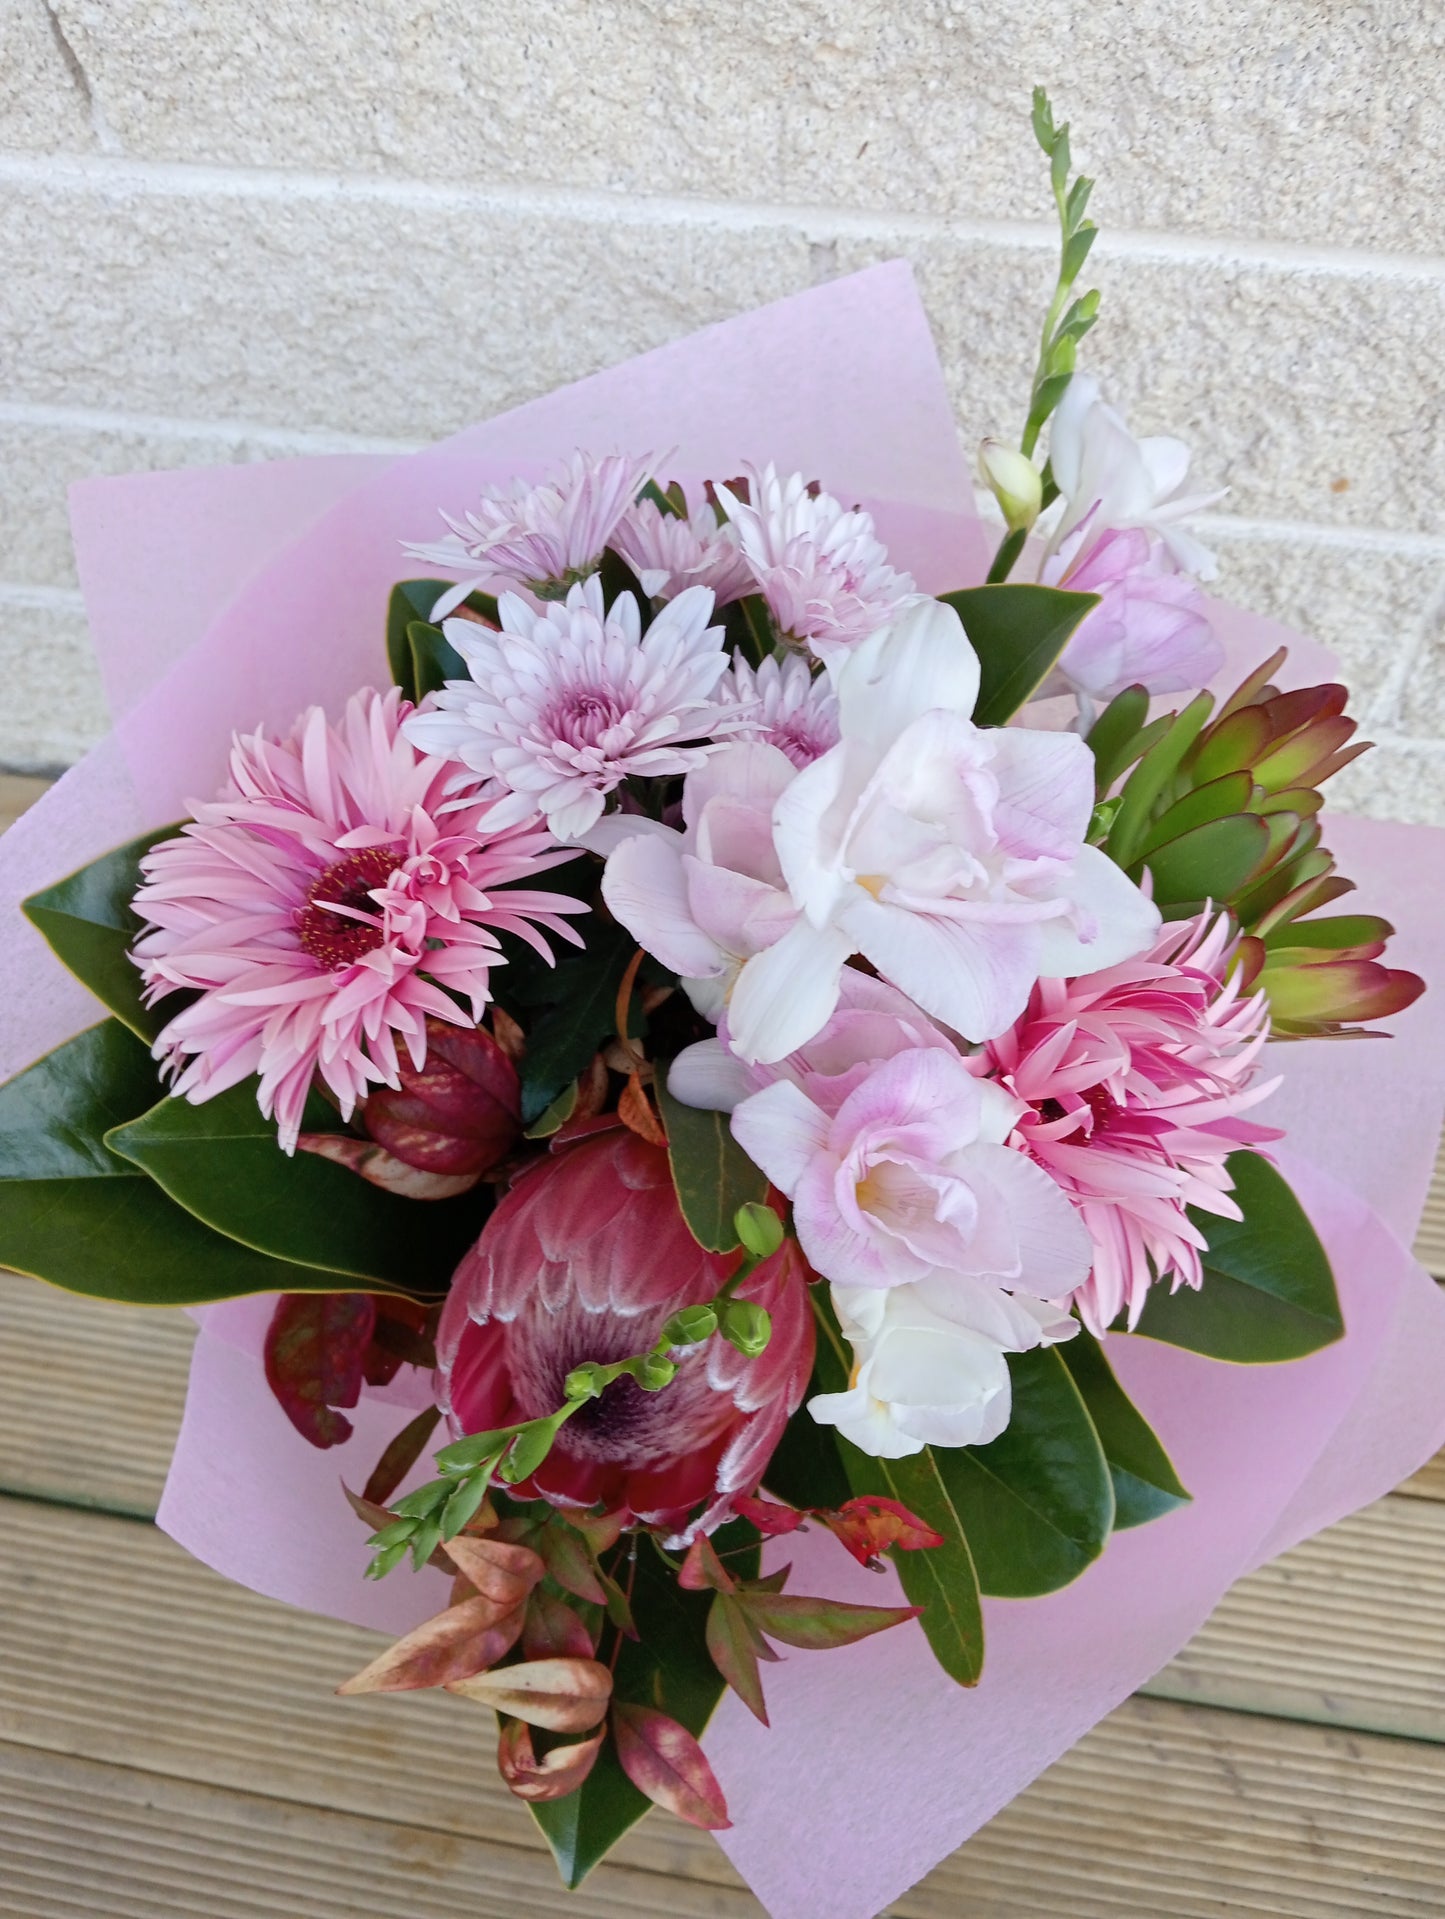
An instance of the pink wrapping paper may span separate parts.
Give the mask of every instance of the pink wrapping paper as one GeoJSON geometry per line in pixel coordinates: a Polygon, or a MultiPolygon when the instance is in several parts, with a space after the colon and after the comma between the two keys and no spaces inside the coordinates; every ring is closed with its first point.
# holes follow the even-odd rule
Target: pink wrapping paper
{"type": "MultiPolygon", "coordinates": [[[[769,1672],[770,1734],[728,1695],[705,1738],[736,1822],[721,1843],[776,1919],[815,1919],[827,1862],[829,1919],[868,1919],[955,1847],[1183,1645],[1238,1575],[1397,1483],[1445,1440],[1445,1305],[1405,1249],[1418,1223],[1445,1098],[1445,1019],[1434,996],[1397,1019],[1397,1042],[1280,1048],[1288,1079],[1268,1116],[1290,1127],[1285,1168],[1333,1255],[1350,1332],[1337,1346],[1287,1368],[1231,1368],[1133,1338],[1110,1342],[1117,1370],[1171,1448],[1194,1505],[1119,1538],[1076,1585],[1043,1601],[989,1603],[987,1672],[974,1693],[950,1686],[913,1627],[828,1655],[795,1654],[769,1672]]],[[[385,594],[407,572],[397,541],[433,532],[437,506],[462,504],[480,481],[542,467],[576,447],[677,449],[666,470],[694,478],[771,456],[873,506],[896,558],[933,591],[981,578],[991,543],[976,518],[939,368],[907,267],[893,263],[776,304],[539,400],[410,459],[354,458],[85,482],[75,493],[79,563],[117,731],[4,838],[0,1075],[8,1075],[94,1020],[98,1010],[12,910],[23,895],[133,834],[176,816],[218,780],[231,727],[285,723],[309,700],[334,704],[378,670],[385,594]]],[[[203,1310],[186,1412],[159,1523],[226,1576],[282,1600],[396,1633],[440,1606],[446,1589],[435,1574],[363,1584],[364,1536],[337,1493],[338,1473],[357,1485],[426,1387],[414,1374],[363,1400],[349,1445],[322,1455],[298,1439],[268,1395],[258,1356],[270,1302],[245,1300],[203,1310]]],[[[1445,942],[1445,834],[1331,817],[1331,841],[1369,906],[1397,922],[1396,963],[1424,971],[1445,942]]],[[[798,1562],[795,1587],[878,1601],[883,1582],[858,1570],[829,1539],[810,1535],[773,1548],[798,1562]]],[[[1250,615],[1219,608],[1234,670],[1290,638],[1295,682],[1330,670],[1322,651],[1250,615]]]]}

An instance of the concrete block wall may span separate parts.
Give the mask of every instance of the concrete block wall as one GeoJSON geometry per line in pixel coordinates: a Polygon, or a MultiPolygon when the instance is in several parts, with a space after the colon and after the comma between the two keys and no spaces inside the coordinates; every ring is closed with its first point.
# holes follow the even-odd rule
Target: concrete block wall
{"type": "Polygon", "coordinates": [[[1055,250],[1044,176],[1027,124],[1030,85],[1046,81],[1096,187],[1094,277],[1105,299],[1089,358],[1141,430],[1175,430],[1194,444],[1200,479],[1232,489],[1212,528],[1226,592],[1335,646],[1378,749],[1340,782],[1339,800],[1361,810],[1445,820],[1445,11],[1386,0],[1140,0],[1082,8],[1022,0],[510,0],[0,0],[0,670],[0,766],[48,767],[74,758],[104,727],[64,530],[64,487],[80,473],[418,443],[714,319],[890,255],[912,260],[932,315],[966,441],[1016,428],[1055,250]]]}

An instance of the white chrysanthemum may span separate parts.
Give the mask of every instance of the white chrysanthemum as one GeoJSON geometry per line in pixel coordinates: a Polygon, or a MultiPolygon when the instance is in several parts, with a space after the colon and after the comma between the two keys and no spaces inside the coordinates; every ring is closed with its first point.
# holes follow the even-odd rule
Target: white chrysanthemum
{"type": "Polygon", "coordinates": [[[860,509],[847,509],[825,492],[812,493],[800,472],[781,481],[772,463],[749,475],[749,502],[740,501],[722,485],[716,490],[781,635],[807,646],[828,665],[840,664],[849,649],[885,625],[918,591],[911,577],[892,568],[869,513],[860,509]]]}
{"type": "Polygon", "coordinates": [[[737,704],[740,716],[732,737],[743,740],[762,740],[780,749],[796,767],[807,766],[837,744],[840,736],[837,698],[826,676],[815,676],[804,656],[795,653],[780,658],[768,656],[756,670],[740,657],[735,657],[730,674],[719,685],[719,697],[737,704]]]}
{"type": "Polygon", "coordinates": [[[615,528],[610,544],[625,559],[650,597],[671,600],[691,585],[711,588],[720,607],[756,591],[752,572],[740,549],[736,530],[728,523],[719,524],[711,504],[704,500],[685,517],[663,512],[651,499],[640,500],[615,528]]]}
{"type": "Polygon", "coordinates": [[[517,481],[508,486],[483,489],[479,504],[459,521],[443,511],[442,516],[451,532],[435,543],[403,543],[408,557],[453,570],[467,569],[470,576],[440,597],[431,613],[432,621],[442,620],[477,586],[500,577],[513,579],[543,599],[562,599],[574,584],[596,570],[611,535],[649,477],[652,460],[618,455],[594,458],[578,453],[558,476],[536,484],[517,481]]]}
{"type": "Polygon", "coordinates": [[[714,598],[707,588],[692,587],[661,609],[644,635],[633,595],[622,594],[605,611],[601,583],[595,576],[572,587],[564,603],[535,609],[513,593],[499,599],[500,632],[467,620],[450,620],[443,630],[467,664],[470,680],[449,682],[404,728],[414,743],[491,778],[506,794],[488,816],[493,827],[542,813],[556,838],[574,841],[601,817],[605,796],[629,776],[664,777],[686,773],[704,761],[709,735],[730,733],[735,711],[718,700],[717,689],[728,663],[720,628],[708,625],[714,598]]]}

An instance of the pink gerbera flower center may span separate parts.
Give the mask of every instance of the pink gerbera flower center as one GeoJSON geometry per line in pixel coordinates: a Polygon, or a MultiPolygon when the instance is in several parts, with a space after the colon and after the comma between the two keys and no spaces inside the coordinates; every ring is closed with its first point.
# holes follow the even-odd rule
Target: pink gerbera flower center
{"type": "Polygon", "coordinates": [[[384,886],[400,863],[393,851],[379,846],[359,850],[324,868],[307,890],[306,905],[297,911],[295,923],[301,948],[326,970],[335,971],[348,966],[385,943],[385,927],[371,894],[384,886]]]}

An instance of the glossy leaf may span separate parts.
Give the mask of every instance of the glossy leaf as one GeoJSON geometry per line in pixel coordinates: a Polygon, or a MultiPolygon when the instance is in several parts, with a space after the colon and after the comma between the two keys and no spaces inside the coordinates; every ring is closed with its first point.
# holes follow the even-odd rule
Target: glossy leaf
{"type": "Polygon", "coordinates": [[[669,1095],[664,1068],[658,1065],[656,1081],[657,1101],[666,1130],[670,1166],[680,1208],[693,1237],[709,1252],[730,1252],[740,1244],[734,1216],[741,1206],[765,1202],[769,1182],[733,1138],[727,1114],[688,1106],[669,1095]]]}
{"type": "Polygon", "coordinates": [[[520,1545],[495,1539],[460,1536],[445,1542],[442,1549],[447,1559],[478,1593],[506,1612],[526,1601],[543,1576],[543,1562],[535,1552],[520,1545]]]}
{"type": "Polygon", "coordinates": [[[979,660],[981,681],[972,719],[980,726],[1001,726],[1032,696],[1047,677],[1079,623],[1098,603],[1097,596],[1030,584],[990,584],[939,596],[957,612],[979,660]]]}
{"type": "MultiPolygon", "coordinates": [[[[448,1686],[471,1679],[504,1658],[523,1632],[523,1609],[519,1606],[504,1612],[492,1599],[477,1597],[460,1602],[419,1626],[389,1648],[336,1690],[343,1696],[448,1686]]],[[[508,1666],[506,1674],[522,1669],[508,1666]]]]}
{"type": "MultiPolygon", "coordinates": [[[[963,1521],[940,1469],[941,1455],[928,1448],[910,1458],[878,1460],[839,1436],[836,1447],[848,1485],[855,1495],[878,1495],[896,1501],[944,1539],[941,1546],[900,1559],[896,1568],[907,1599],[923,1608],[919,1622],[943,1671],[962,1686],[977,1684],[984,1662],[984,1633],[979,1580],[963,1521]]],[[[845,1344],[829,1305],[815,1287],[812,1298],[819,1329],[813,1389],[824,1392],[843,1391],[849,1373],[845,1344]]],[[[789,1423],[797,1425],[805,1412],[789,1423]]]]}
{"type": "Polygon", "coordinates": [[[139,858],[160,841],[174,836],[180,828],[170,824],[138,838],[24,900],[22,909],[64,965],[93,992],[105,1007],[139,1037],[151,1042],[185,999],[176,994],[153,1010],[141,1005],[142,975],[127,955],[143,925],[130,905],[141,880],[139,858]]]}
{"type": "Polygon", "coordinates": [[[586,1739],[553,1747],[538,1760],[529,1727],[521,1720],[511,1720],[503,1728],[499,1737],[498,1764],[503,1780],[514,1795],[528,1803],[547,1803],[577,1791],[588,1777],[606,1738],[605,1726],[586,1739]]]}
{"type": "Polygon", "coordinates": [[[145,1172],[179,1205],[219,1232],[263,1254],[316,1267],[371,1286],[440,1293],[479,1229],[481,1217],[466,1197],[419,1205],[354,1176],[348,1169],[311,1152],[287,1157],[278,1147],[275,1123],[261,1116],[250,1081],[197,1106],[177,1097],[164,1100],[140,1117],[114,1128],[107,1136],[107,1147],[145,1172]]]}
{"type": "Polygon", "coordinates": [[[873,1607],[803,1595],[747,1593],[738,1598],[748,1620],[760,1632],[787,1645],[804,1650],[828,1650],[849,1645],[917,1617],[919,1607],[873,1607]]]}
{"type": "Polygon", "coordinates": [[[1144,686],[1135,685],[1125,688],[1108,703],[1093,724],[1086,738],[1096,762],[1096,797],[1102,800],[1139,751],[1138,737],[1147,719],[1149,696],[1144,686]]]}
{"type": "Polygon", "coordinates": [[[1212,708],[1212,696],[1202,692],[1171,719],[1131,772],[1121,788],[1119,808],[1112,824],[1106,850],[1117,863],[1127,867],[1136,860],[1139,848],[1146,842],[1154,809],[1202,730],[1212,708]]]}
{"type": "Polygon", "coordinates": [[[623,975],[636,950],[635,942],[620,926],[590,919],[586,926],[587,952],[560,960],[554,972],[535,981],[539,999],[544,993],[547,1010],[530,1021],[527,1051],[521,1065],[522,1119],[527,1126],[540,1117],[566,1087],[586,1069],[598,1047],[614,1034],[617,991],[623,975]]]}
{"type": "Polygon", "coordinates": [[[628,1777],[648,1798],[688,1822],[705,1830],[723,1830],[730,1826],[725,1799],[706,1758],[693,1735],[669,1716],[648,1706],[619,1702],[612,1711],[612,1727],[620,1762],[628,1777]]]}
{"type": "Polygon", "coordinates": [[[354,1430],[341,1409],[355,1407],[360,1396],[367,1356],[376,1326],[375,1299],[361,1292],[325,1294],[285,1294],[278,1301],[265,1339],[264,1366],[268,1385],[295,1429],[314,1446],[325,1449],[345,1442],[354,1430]]]}
{"type": "Polygon", "coordinates": [[[1255,791],[1253,782],[1248,772],[1237,772],[1192,788],[1166,809],[1153,824],[1139,857],[1147,861],[1154,851],[1198,827],[1242,813],[1248,809],[1255,791]]]}
{"type": "Polygon", "coordinates": [[[1152,1520],[1189,1502],[1190,1496],[1180,1481],[1160,1441],[1117,1380],[1100,1344],[1085,1328],[1077,1336],[1060,1344],[1057,1349],[1086,1405],[1108,1462],[1115,1498],[1114,1531],[1123,1530],[1152,1520]]]}
{"type": "Polygon", "coordinates": [[[1238,815],[1202,824],[1149,854],[1145,863],[1153,876],[1154,899],[1163,908],[1212,900],[1217,903],[1229,900],[1250,880],[1268,851],[1269,829],[1263,819],[1250,815],[1238,815]]]}
{"type": "Polygon", "coordinates": [[[706,1630],[707,1647],[714,1663],[728,1685],[762,1724],[769,1725],[758,1661],[758,1654],[745,1612],[737,1597],[719,1590],[709,1611],[706,1630]]]}
{"type": "Polygon", "coordinates": [[[591,1657],[595,1651],[595,1641],[579,1613],[562,1598],[540,1586],[530,1597],[523,1634],[523,1649],[526,1659],[533,1660],[548,1657],[591,1657]]]}
{"type": "MultiPolygon", "coordinates": [[[[614,1696],[618,1702],[639,1702],[661,1710],[695,1736],[700,1736],[725,1686],[706,1645],[706,1624],[713,1594],[681,1591],[670,1568],[642,1542],[631,1571],[630,1608],[636,1615],[638,1639],[624,1639],[617,1659],[614,1696]]],[[[555,1803],[533,1807],[534,1816],[550,1844],[565,1884],[575,1888],[612,1846],[648,1809],[651,1802],[624,1772],[613,1744],[604,1748],[581,1791],[555,1803]]],[[[728,1527],[713,1538],[737,1579],[751,1578],[757,1570],[757,1549],[744,1550],[744,1529],[728,1527]]]]}
{"type": "Polygon", "coordinates": [[[612,1674],[596,1659],[563,1657],[521,1662],[447,1682],[447,1690],[552,1732],[570,1734],[589,1731],[605,1718],[612,1692],[612,1674]]]}
{"type": "Polygon", "coordinates": [[[157,1092],[156,1069],[146,1046],[115,1018],[82,1033],[0,1088],[0,1263],[84,1295],[152,1305],[188,1305],[256,1293],[337,1290],[336,1273],[265,1256],[210,1230],[106,1144],[106,1133],[146,1109],[157,1092]]]}
{"type": "MultiPolygon", "coordinates": [[[[421,579],[401,582],[393,588],[387,612],[386,643],[388,666],[393,680],[409,700],[417,701],[421,696],[417,689],[417,658],[409,630],[416,623],[428,627],[446,651],[431,654],[437,664],[448,666],[442,678],[467,678],[465,665],[432,621],[432,609],[439,598],[454,583],[450,581],[421,579]]],[[[474,591],[463,603],[489,624],[495,624],[499,615],[495,598],[474,591]]]]}
{"type": "MultiPolygon", "coordinates": [[[[986,1446],[935,1450],[938,1467],[968,1539],[982,1592],[991,1596],[1024,1598],[1051,1592],[1072,1582],[1100,1554],[1112,1528],[1115,1500],[1105,1455],[1082,1398],[1057,1350],[1043,1348],[1009,1357],[1013,1389],[1010,1422],[1002,1435],[986,1446]]],[[[933,1562],[937,1554],[927,1553],[906,1564],[933,1562]]]]}
{"type": "Polygon", "coordinates": [[[1191,1217],[1209,1239],[1201,1289],[1182,1288],[1171,1294],[1163,1284],[1152,1288],[1136,1331],[1145,1336],[1235,1363],[1273,1363],[1300,1358],[1338,1340],[1345,1328],[1329,1261],[1305,1213],[1283,1177],[1259,1154],[1237,1151],[1226,1162],[1244,1220],[1233,1221],[1191,1211],[1191,1217]]]}

